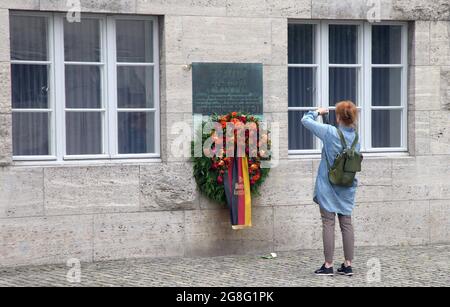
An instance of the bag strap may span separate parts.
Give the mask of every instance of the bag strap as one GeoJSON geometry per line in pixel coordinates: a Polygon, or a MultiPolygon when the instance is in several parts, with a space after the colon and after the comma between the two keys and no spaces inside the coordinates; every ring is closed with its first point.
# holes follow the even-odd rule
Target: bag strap
{"type": "Polygon", "coordinates": [[[359,139],[359,135],[357,131],[355,131],[355,139],[351,147],[351,150],[354,151],[355,151],[356,146],[358,143],[359,139]]]}
{"type": "Polygon", "coordinates": [[[344,150],[347,149],[347,144],[344,136],[342,132],[339,128],[336,128],[338,132],[342,146],[344,147],[344,150]]]}
{"type": "MultiPolygon", "coordinates": [[[[344,148],[344,150],[347,149],[347,143],[344,136],[342,132],[338,127],[337,130],[341,141],[341,143],[344,148]]],[[[355,131],[355,138],[351,146],[351,150],[354,151],[359,140],[359,135],[357,131],[355,131]]]]}

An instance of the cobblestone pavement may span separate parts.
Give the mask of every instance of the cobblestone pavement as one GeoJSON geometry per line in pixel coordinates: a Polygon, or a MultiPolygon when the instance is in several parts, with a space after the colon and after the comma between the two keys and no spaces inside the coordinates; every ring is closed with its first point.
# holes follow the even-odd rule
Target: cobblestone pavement
{"type": "MultiPolygon", "coordinates": [[[[322,256],[321,251],[314,250],[280,253],[277,259],[268,260],[262,259],[258,256],[238,256],[228,257],[171,259],[145,259],[81,264],[81,283],[67,283],[67,275],[69,268],[63,265],[52,265],[28,267],[0,269],[0,286],[164,286],[217,286],[221,287],[232,286],[394,286],[450,286],[450,245],[406,247],[373,247],[357,248],[355,266],[356,275],[350,278],[341,276],[329,277],[315,277],[312,273],[321,263],[322,256]],[[381,265],[381,274],[376,273],[378,263],[381,265]]],[[[341,259],[342,253],[337,250],[336,259],[341,259]]],[[[336,266],[340,263],[336,261],[336,266]]]]}

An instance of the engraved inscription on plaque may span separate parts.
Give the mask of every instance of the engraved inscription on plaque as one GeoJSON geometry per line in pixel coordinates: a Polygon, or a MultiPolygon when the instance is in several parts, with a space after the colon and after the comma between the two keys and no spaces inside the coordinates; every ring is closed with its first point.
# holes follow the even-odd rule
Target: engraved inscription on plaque
{"type": "Polygon", "coordinates": [[[193,113],[205,115],[220,114],[224,114],[235,111],[259,115],[263,115],[263,68],[262,64],[219,63],[193,63],[192,67],[193,71],[193,113]]]}

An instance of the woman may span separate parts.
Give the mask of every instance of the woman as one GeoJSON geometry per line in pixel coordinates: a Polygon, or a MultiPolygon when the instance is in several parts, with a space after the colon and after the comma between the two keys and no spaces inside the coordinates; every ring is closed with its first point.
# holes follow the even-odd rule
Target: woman
{"type": "MultiPolygon", "coordinates": [[[[333,260],[335,244],[335,216],[338,215],[340,226],[342,232],[345,260],[341,267],[337,271],[340,275],[353,276],[352,263],[354,252],[354,231],[351,218],[353,209],[355,205],[355,196],[356,188],[358,183],[356,179],[352,187],[348,187],[338,186],[331,184],[328,178],[328,167],[326,158],[332,166],[334,159],[343,149],[337,129],[342,131],[347,144],[352,144],[355,139],[356,133],[356,126],[358,111],[354,103],[350,101],[342,101],[336,105],[336,117],[339,128],[329,125],[320,123],[316,121],[319,115],[324,115],[329,113],[328,109],[320,108],[314,112],[310,112],[304,115],[301,123],[323,142],[322,159],[319,168],[315,189],[314,198],[314,202],[319,204],[322,219],[323,229],[323,239],[325,262],[323,266],[314,273],[317,275],[323,275],[330,276],[334,275],[333,264],[333,260]]],[[[356,151],[361,151],[359,142],[356,147],[356,151]]]]}

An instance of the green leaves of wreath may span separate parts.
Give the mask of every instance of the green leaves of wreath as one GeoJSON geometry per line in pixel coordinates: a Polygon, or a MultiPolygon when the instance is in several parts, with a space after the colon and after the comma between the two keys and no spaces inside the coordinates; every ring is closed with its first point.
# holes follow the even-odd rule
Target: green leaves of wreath
{"type": "MultiPolygon", "coordinates": [[[[226,198],[223,183],[225,174],[228,170],[228,166],[232,159],[228,157],[223,153],[217,153],[213,144],[211,148],[202,150],[202,157],[195,157],[194,152],[194,141],[192,145],[193,174],[200,192],[209,199],[220,204],[226,204],[226,198]],[[204,155],[206,151],[208,156],[204,155]]],[[[258,141],[257,148],[258,152],[249,157],[249,142],[251,142],[248,131],[245,136],[246,146],[246,154],[248,158],[249,167],[249,175],[252,195],[260,195],[260,188],[265,181],[269,174],[270,168],[261,168],[261,162],[270,160],[270,153],[260,148],[266,148],[270,152],[269,130],[258,129],[258,141]]],[[[231,122],[237,127],[251,123],[255,123],[258,128],[262,127],[258,118],[249,114],[237,112],[233,112],[225,115],[213,115],[210,120],[218,123],[222,126],[223,132],[223,137],[226,136],[226,127],[227,123],[231,122]]],[[[196,138],[202,140],[202,147],[209,138],[218,138],[214,130],[209,134],[203,133],[206,121],[202,124],[202,129],[196,132],[196,138]]],[[[234,138],[235,146],[237,146],[237,138],[234,138]]],[[[225,149],[226,143],[225,137],[223,143],[225,149]]]]}

